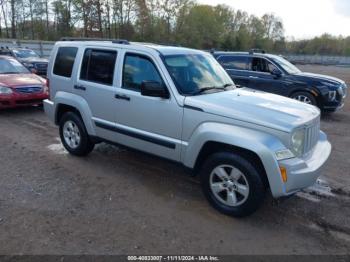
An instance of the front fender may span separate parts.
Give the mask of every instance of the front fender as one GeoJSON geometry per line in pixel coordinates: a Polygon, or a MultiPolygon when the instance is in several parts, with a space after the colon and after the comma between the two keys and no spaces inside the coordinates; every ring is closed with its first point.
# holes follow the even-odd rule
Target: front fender
{"type": "Polygon", "coordinates": [[[253,152],[258,155],[265,169],[272,193],[275,196],[282,195],[285,190],[281,176],[278,163],[275,156],[275,152],[284,148],[286,148],[279,139],[269,134],[259,131],[243,127],[217,123],[203,123],[195,130],[184,149],[184,153],[182,155],[184,165],[188,167],[193,168],[199,155],[200,151],[207,142],[215,142],[222,143],[237,147],[243,148],[253,152]]]}
{"type": "Polygon", "coordinates": [[[76,108],[80,113],[84,123],[87,131],[89,135],[96,135],[95,130],[93,126],[92,120],[92,113],[88,104],[87,101],[80,96],[71,93],[63,92],[57,92],[53,100],[54,100],[55,108],[55,122],[57,118],[58,109],[59,105],[67,105],[76,108]]]}

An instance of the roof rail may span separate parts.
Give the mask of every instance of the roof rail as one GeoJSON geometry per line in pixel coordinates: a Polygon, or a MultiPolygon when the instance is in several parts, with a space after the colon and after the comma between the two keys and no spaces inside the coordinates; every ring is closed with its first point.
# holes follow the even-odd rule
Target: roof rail
{"type": "Polygon", "coordinates": [[[112,43],[119,44],[123,44],[127,45],[130,44],[128,40],[122,39],[117,39],[99,38],[87,38],[67,37],[63,37],[59,39],[61,40],[59,41],[111,41],[112,43]]]}
{"type": "Polygon", "coordinates": [[[254,48],[250,50],[249,53],[250,54],[258,53],[265,54],[266,53],[265,50],[256,48],[254,48]]]}

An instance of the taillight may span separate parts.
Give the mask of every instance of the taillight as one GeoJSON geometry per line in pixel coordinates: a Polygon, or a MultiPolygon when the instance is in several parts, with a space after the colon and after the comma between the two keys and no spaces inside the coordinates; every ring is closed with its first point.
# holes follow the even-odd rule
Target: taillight
{"type": "Polygon", "coordinates": [[[47,92],[50,97],[50,82],[48,78],[46,78],[46,82],[47,92]]]}

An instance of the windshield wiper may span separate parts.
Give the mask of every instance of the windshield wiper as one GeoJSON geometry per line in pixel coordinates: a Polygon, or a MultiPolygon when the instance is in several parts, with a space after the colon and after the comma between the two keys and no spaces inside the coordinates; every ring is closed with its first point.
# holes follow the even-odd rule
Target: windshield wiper
{"type": "Polygon", "coordinates": [[[207,91],[212,90],[225,90],[225,87],[218,87],[212,86],[214,87],[205,87],[201,88],[198,90],[192,93],[192,95],[196,95],[201,94],[207,91]]]}
{"type": "Polygon", "coordinates": [[[1,74],[17,74],[17,72],[1,72],[1,74]]]}

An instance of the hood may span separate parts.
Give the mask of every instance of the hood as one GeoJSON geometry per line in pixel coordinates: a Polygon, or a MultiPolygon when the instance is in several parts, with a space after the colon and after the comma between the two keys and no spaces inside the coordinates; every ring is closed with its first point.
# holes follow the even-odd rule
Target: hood
{"type": "Polygon", "coordinates": [[[48,63],[48,59],[35,57],[30,58],[21,59],[19,60],[23,63],[48,63]]]}
{"type": "Polygon", "coordinates": [[[320,111],[316,107],[302,103],[298,101],[277,95],[272,94],[245,88],[240,88],[230,91],[213,93],[204,95],[186,97],[185,101],[185,105],[198,107],[204,110],[205,112],[222,116],[245,122],[248,122],[267,127],[287,132],[289,132],[294,128],[311,121],[320,115],[320,111]]]}
{"type": "Polygon", "coordinates": [[[331,84],[334,85],[341,85],[345,82],[343,80],[333,77],[325,75],[310,73],[306,72],[302,72],[294,75],[298,80],[305,80],[309,81],[311,80],[318,83],[322,82],[326,82],[331,84]]]}
{"type": "Polygon", "coordinates": [[[34,74],[33,74],[27,73],[29,74],[0,74],[0,85],[8,87],[26,86],[31,85],[40,85],[44,84],[45,81],[40,77],[34,74]]]}

